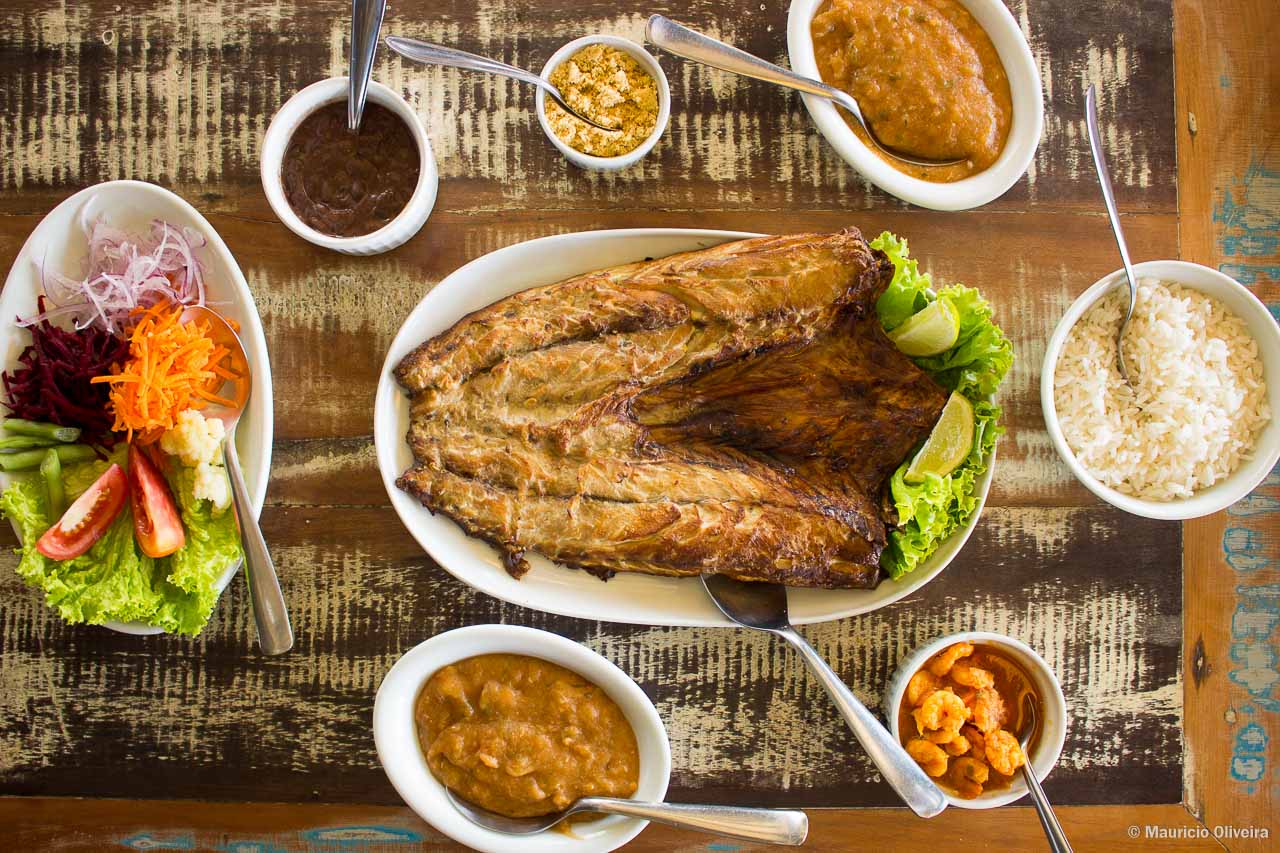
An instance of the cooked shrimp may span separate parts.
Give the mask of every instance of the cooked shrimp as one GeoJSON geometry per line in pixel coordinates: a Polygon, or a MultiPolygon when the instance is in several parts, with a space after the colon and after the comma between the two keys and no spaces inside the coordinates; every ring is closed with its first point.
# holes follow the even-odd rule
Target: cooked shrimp
{"type": "Polygon", "coordinates": [[[970,751],[971,745],[968,739],[962,734],[958,734],[944,744],[944,748],[947,753],[952,756],[962,756],[970,751]]]}
{"type": "Polygon", "coordinates": [[[912,712],[918,728],[918,733],[922,734],[927,731],[947,731],[958,734],[962,725],[968,721],[970,713],[960,698],[948,689],[943,688],[927,696],[921,706],[912,712]]]}
{"type": "Polygon", "coordinates": [[[906,748],[908,753],[925,771],[928,775],[935,778],[941,776],[946,772],[948,764],[948,758],[946,754],[940,747],[921,738],[913,738],[907,744],[906,748]]]}
{"type": "Polygon", "coordinates": [[[1007,731],[997,730],[987,734],[985,744],[985,755],[992,768],[1002,775],[1011,776],[1025,763],[1025,756],[1017,739],[1007,731]]]}
{"type": "Polygon", "coordinates": [[[961,797],[969,799],[975,798],[982,793],[983,787],[989,777],[989,767],[979,759],[968,757],[961,757],[954,760],[951,764],[951,777],[954,785],[961,797]]]}
{"type": "Polygon", "coordinates": [[[949,672],[950,677],[958,684],[963,686],[981,689],[994,687],[994,676],[990,671],[977,667],[966,661],[957,661],[949,672]]]}
{"type": "Polygon", "coordinates": [[[974,651],[973,645],[967,642],[961,642],[952,645],[940,653],[929,663],[928,668],[932,673],[940,678],[947,675],[950,671],[953,665],[958,659],[972,655],[974,651]]]}
{"type": "Polygon", "coordinates": [[[948,744],[958,736],[958,731],[954,731],[950,729],[941,729],[934,731],[927,731],[923,733],[923,737],[933,743],[940,745],[944,745],[948,744]]]}
{"type": "Polygon", "coordinates": [[[921,669],[912,676],[908,683],[906,690],[906,695],[909,706],[918,707],[928,695],[938,689],[941,685],[940,680],[926,669],[921,669]]]}
{"type": "Polygon", "coordinates": [[[999,728],[1004,723],[1006,714],[1003,699],[996,690],[989,688],[984,688],[979,690],[973,704],[971,713],[974,724],[984,733],[989,733],[999,728]]]}
{"type": "Polygon", "coordinates": [[[983,755],[985,751],[985,739],[981,731],[972,725],[967,724],[962,727],[961,735],[970,745],[976,755],[983,755]]]}

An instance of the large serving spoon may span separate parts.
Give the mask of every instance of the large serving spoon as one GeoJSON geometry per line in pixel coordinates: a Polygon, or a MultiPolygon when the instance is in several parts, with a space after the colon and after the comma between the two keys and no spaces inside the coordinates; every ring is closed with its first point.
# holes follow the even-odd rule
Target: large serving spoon
{"type": "Polygon", "coordinates": [[[266,655],[276,655],[286,652],[292,647],[294,639],[289,618],[272,559],[253,511],[235,443],[235,429],[250,397],[252,377],[248,358],[237,334],[220,314],[204,306],[191,306],[185,309],[180,319],[184,323],[194,321],[207,323],[214,342],[228,349],[233,364],[242,378],[223,384],[233,388],[233,406],[210,405],[204,412],[223,421],[225,428],[223,446],[225,467],[231,484],[233,504],[243,546],[245,573],[250,594],[260,647],[266,655]]]}
{"type": "Polygon", "coordinates": [[[738,839],[797,847],[804,842],[808,831],[807,815],[799,810],[775,809],[695,804],[658,803],[603,797],[580,797],[565,810],[542,816],[522,818],[510,818],[471,804],[446,787],[446,793],[451,802],[465,818],[484,828],[509,835],[531,835],[546,831],[575,814],[596,813],[619,815],[650,821],[679,828],[695,830],[738,839]]]}
{"type": "Polygon", "coordinates": [[[701,575],[702,583],[715,604],[726,617],[741,626],[770,633],[783,639],[795,648],[826,690],[857,739],[888,783],[918,816],[928,818],[939,814],[948,806],[945,796],[884,726],[876,719],[789,621],[786,588],[780,584],[739,581],[722,575],[701,575]]]}
{"type": "Polygon", "coordinates": [[[849,93],[808,77],[800,75],[734,47],[706,36],[656,13],[648,19],[645,38],[652,44],[677,56],[715,68],[828,99],[852,115],[876,149],[887,156],[917,167],[934,167],[955,165],[964,159],[938,160],[924,158],[894,149],[882,142],[865,119],[858,103],[849,93]]]}
{"type": "MultiPolygon", "coordinates": [[[[1072,849],[1058,820],[1042,788],[1031,767],[1029,757],[1021,767],[1022,775],[1028,787],[1040,821],[1053,853],[1072,853],[1072,849]]],[[[1029,694],[1024,697],[1024,706],[1027,710],[1026,721],[1020,740],[1020,745],[1025,757],[1030,743],[1038,729],[1038,718],[1034,698],[1029,694]]]]}
{"type": "Polygon", "coordinates": [[[612,131],[619,129],[602,124],[579,112],[568,104],[559,89],[547,80],[531,72],[494,60],[459,50],[410,38],[389,36],[383,40],[389,48],[404,57],[420,63],[479,71],[508,77],[540,88],[570,115],[599,129],[612,131]]]}
{"type": "Polygon", "coordinates": [[[1086,91],[1086,123],[1091,152],[1106,208],[1128,282],[1129,300],[1116,340],[1118,369],[1123,379],[1127,382],[1131,380],[1124,358],[1122,343],[1133,313],[1137,295],[1137,277],[1133,269],[1121,225],[1098,126],[1095,86],[1091,84],[1086,91]]]}

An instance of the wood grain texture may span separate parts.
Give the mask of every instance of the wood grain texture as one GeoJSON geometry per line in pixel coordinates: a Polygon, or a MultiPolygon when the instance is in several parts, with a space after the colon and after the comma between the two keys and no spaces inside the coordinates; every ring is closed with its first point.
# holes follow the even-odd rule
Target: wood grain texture
{"type": "MultiPolygon", "coordinates": [[[[1206,825],[1269,826],[1272,839],[1241,839],[1229,845],[1233,851],[1275,850],[1280,769],[1280,489],[1279,468],[1254,494],[1220,514],[1186,523],[1185,532],[1186,642],[1184,648],[1188,774],[1186,803],[1206,825]]],[[[1215,14],[1201,4],[1180,0],[1175,4],[1179,53],[1177,68],[1177,124],[1179,139],[1180,242],[1183,258],[1218,268],[1247,285],[1280,317],[1280,115],[1280,67],[1274,61],[1273,33],[1280,27],[1280,7],[1265,0],[1241,0],[1229,14],[1215,14]]]]}
{"type": "MultiPolygon", "coordinates": [[[[264,319],[276,385],[275,466],[264,519],[294,616],[299,646],[283,659],[256,656],[246,595],[233,584],[200,639],[132,638],[62,624],[13,576],[11,556],[0,557],[0,793],[386,803],[398,802],[377,765],[369,730],[373,691],[396,657],[424,638],[458,625],[501,620],[543,627],[588,643],[630,672],[656,701],[673,737],[675,794],[693,799],[825,805],[889,805],[893,797],[797,662],[766,639],[722,630],[645,629],[548,617],[483,598],[433,565],[398,524],[375,473],[370,438],[374,384],[389,341],[414,303],[454,268],[490,250],[547,234],[638,225],[780,231],[889,228],[911,239],[914,254],[941,279],[975,285],[989,295],[1020,356],[1002,400],[1009,418],[990,508],[958,562],[918,595],[870,616],[805,631],[863,699],[874,704],[893,666],[919,641],[972,626],[1012,633],[1043,652],[1062,677],[1074,715],[1063,760],[1046,787],[1062,803],[1176,803],[1182,794],[1179,527],[1134,519],[1099,505],[1056,460],[1039,416],[1038,377],[1044,344],[1070,299],[1117,265],[1084,142],[1081,93],[1089,81],[1102,86],[1106,143],[1135,256],[1169,257],[1179,249],[1169,0],[1015,0],[1009,6],[1027,34],[1046,85],[1046,133],[1029,177],[984,210],[948,215],[911,209],[866,184],[817,136],[795,96],[663,57],[676,102],[670,129],[655,156],[619,175],[577,172],[540,135],[529,92],[514,84],[380,58],[376,77],[404,92],[425,116],[443,177],[435,215],[420,235],[391,254],[358,260],[323,252],[293,236],[273,218],[258,183],[257,147],[272,113],[296,88],[344,69],[344,3],[242,2],[39,5],[26,0],[0,0],[8,27],[0,40],[0,264],[12,259],[41,215],[76,188],[109,178],[138,177],[171,186],[207,213],[242,265],[264,319]]],[[[772,59],[784,59],[786,5],[699,0],[622,9],[614,2],[418,2],[394,3],[386,30],[436,40],[536,68],[565,40],[599,30],[639,38],[645,15],[657,10],[772,59]]],[[[154,806],[107,824],[111,804],[83,803],[83,821],[57,801],[0,800],[0,827],[15,801],[74,832],[93,823],[144,830],[190,814],[193,833],[246,826],[213,805],[154,806]]],[[[880,810],[822,818],[822,848],[852,840],[888,844],[904,825],[901,812],[880,810]]],[[[1022,808],[994,818],[947,813],[961,840],[1037,839],[1034,818],[1022,808]]],[[[1070,810],[1069,828],[1100,850],[1119,842],[1123,809],[1070,810]]],[[[706,842],[651,829],[637,849],[686,849],[706,842]]],[[[1179,806],[1133,812],[1185,824],[1179,806]]],[[[317,812],[259,812],[289,824],[317,812]]],[[[429,846],[440,840],[415,823],[429,846]]]]}
{"type": "MultiPolygon", "coordinates": [[[[202,803],[154,801],[0,798],[0,825],[9,827],[8,839],[16,849],[68,853],[96,853],[106,847],[140,850],[231,851],[269,851],[273,853],[398,853],[461,849],[423,823],[408,808],[327,804],[202,803]]],[[[810,812],[810,839],[805,848],[831,853],[859,853],[866,850],[897,849],[903,842],[905,827],[917,828],[937,845],[940,839],[957,849],[1042,850],[1044,837],[1031,807],[1017,807],[984,812],[953,809],[928,822],[905,817],[900,809],[823,810],[810,812]]],[[[1180,806],[1118,806],[1062,807],[1057,813],[1076,851],[1156,850],[1161,851],[1219,851],[1223,847],[1211,839],[1193,837],[1204,829],[1180,806]],[[1190,836],[1181,838],[1147,836],[1147,826],[1190,836]],[[1139,841],[1129,840],[1130,827],[1138,827],[1139,841]]],[[[778,847],[722,839],[651,825],[625,848],[636,853],[766,853],[778,847]]]]}

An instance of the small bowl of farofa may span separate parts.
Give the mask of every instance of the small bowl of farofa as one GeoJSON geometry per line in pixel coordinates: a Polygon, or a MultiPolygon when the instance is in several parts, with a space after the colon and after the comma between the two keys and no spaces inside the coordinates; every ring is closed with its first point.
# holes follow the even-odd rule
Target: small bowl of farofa
{"type": "Polygon", "coordinates": [[[1183,520],[1215,513],[1244,498],[1267,477],[1280,457],[1280,331],[1266,306],[1247,288],[1216,270],[1183,261],[1163,260],[1134,264],[1139,292],[1123,344],[1130,381],[1125,383],[1117,367],[1115,338],[1128,297],[1123,269],[1112,273],[1089,288],[1069,308],[1048,343],[1041,378],[1041,407],[1052,443],[1075,476],[1099,498],[1127,512],[1154,519],[1183,520]]]}
{"type": "Polygon", "coordinates": [[[569,161],[584,169],[611,171],[623,169],[635,164],[653,149],[667,127],[670,113],[670,90],[667,78],[656,59],[639,45],[624,38],[609,36],[586,36],[566,44],[549,59],[540,75],[557,87],[567,102],[582,114],[616,130],[600,130],[570,115],[539,89],[536,96],[536,112],[544,133],[569,161]]]}

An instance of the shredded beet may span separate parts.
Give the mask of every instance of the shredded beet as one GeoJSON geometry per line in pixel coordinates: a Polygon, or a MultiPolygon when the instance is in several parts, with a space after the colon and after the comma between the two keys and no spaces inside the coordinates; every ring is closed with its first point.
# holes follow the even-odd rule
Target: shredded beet
{"type": "MultiPolygon", "coordinates": [[[[53,326],[47,319],[29,325],[33,341],[19,357],[19,367],[2,374],[5,397],[4,404],[15,417],[82,428],[84,442],[110,447],[119,439],[112,431],[113,417],[109,409],[109,385],[90,383],[93,377],[110,373],[114,365],[122,364],[129,353],[126,341],[96,326],[72,331],[53,326]]],[[[44,296],[39,299],[39,312],[45,313],[44,296]]]]}

